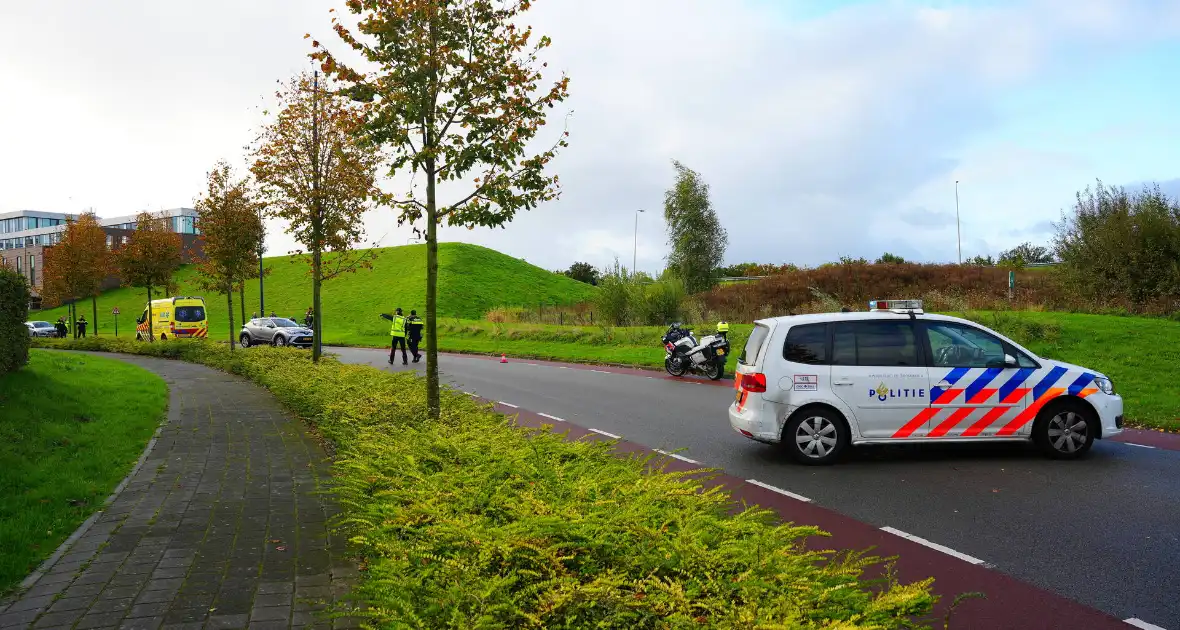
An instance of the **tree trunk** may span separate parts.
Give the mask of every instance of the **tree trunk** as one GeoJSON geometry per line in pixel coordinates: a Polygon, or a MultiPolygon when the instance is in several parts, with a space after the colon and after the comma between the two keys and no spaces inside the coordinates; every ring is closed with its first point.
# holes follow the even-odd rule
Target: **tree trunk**
{"type": "Polygon", "coordinates": [[[245,292],[245,282],[243,281],[239,286],[239,294],[241,309],[241,322],[244,324],[247,320],[246,321],[245,292]]]}
{"type": "Polygon", "coordinates": [[[427,158],[427,272],[425,333],[426,341],[426,368],[428,417],[434,421],[440,418],[440,392],[438,360],[437,317],[437,278],[438,268],[436,184],[433,158],[427,158]]]}
{"type": "Polygon", "coordinates": [[[77,338],[76,309],[76,300],[71,299],[69,306],[70,327],[70,331],[74,338],[77,338]]]}
{"type": "Polygon", "coordinates": [[[235,351],[235,336],[233,310],[233,286],[230,282],[226,293],[228,309],[227,311],[229,327],[229,341],[231,352],[235,351]]]}
{"type": "Polygon", "coordinates": [[[97,336],[99,327],[98,325],[97,310],[97,301],[96,296],[92,295],[92,309],[93,319],[91,324],[92,326],[92,331],[95,336],[97,336]]]}
{"type": "Polygon", "coordinates": [[[153,324],[152,294],[152,288],[149,284],[147,288],[147,320],[149,327],[149,333],[148,337],[149,341],[153,342],[155,341],[153,324]]]}
{"type": "MultiPolygon", "coordinates": [[[[321,321],[322,247],[324,240],[323,211],[323,202],[320,195],[320,187],[321,177],[319,156],[321,152],[318,115],[318,70],[313,75],[313,110],[312,133],[312,181],[313,195],[312,240],[314,244],[312,248],[313,303],[314,325],[319,326],[321,321]]],[[[313,333],[313,342],[312,353],[313,363],[319,363],[322,352],[320,335],[313,333]]]]}
{"type": "Polygon", "coordinates": [[[315,249],[312,254],[313,296],[313,350],[312,354],[313,362],[319,363],[322,353],[322,348],[321,335],[318,333],[322,322],[321,311],[322,257],[322,253],[315,249]]]}

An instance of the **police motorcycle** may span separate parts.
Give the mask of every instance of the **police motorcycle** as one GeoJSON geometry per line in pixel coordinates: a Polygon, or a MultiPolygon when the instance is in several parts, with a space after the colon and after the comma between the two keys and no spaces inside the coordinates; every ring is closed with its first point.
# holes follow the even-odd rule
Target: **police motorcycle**
{"type": "Polygon", "coordinates": [[[721,379],[724,374],[726,361],[730,351],[730,344],[727,335],[729,327],[727,322],[721,321],[717,326],[716,334],[705,336],[698,341],[693,334],[691,328],[683,326],[678,322],[672,324],[662,338],[666,350],[665,365],[666,370],[671,376],[680,377],[689,372],[699,373],[714,381],[721,379]]]}

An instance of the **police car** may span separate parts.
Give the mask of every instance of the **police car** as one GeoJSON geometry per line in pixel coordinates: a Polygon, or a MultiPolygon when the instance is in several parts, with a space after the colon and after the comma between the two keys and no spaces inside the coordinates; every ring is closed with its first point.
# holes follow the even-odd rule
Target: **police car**
{"type": "Polygon", "coordinates": [[[817,465],[833,463],[850,444],[1033,441],[1051,457],[1071,460],[1089,451],[1095,439],[1112,437],[1122,432],[1123,404],[1110,379],[1093,370],[1039,357],[1010,339],[976,323],[959,318],[923,313],[921,300],[879,300],[870,303],[870,311],[788,316],[757,321],[739,360],[735,377],[736,398],[729,410],[730,424],[741,435],[760,442],[782,444],[798,462],[817,465]]]}

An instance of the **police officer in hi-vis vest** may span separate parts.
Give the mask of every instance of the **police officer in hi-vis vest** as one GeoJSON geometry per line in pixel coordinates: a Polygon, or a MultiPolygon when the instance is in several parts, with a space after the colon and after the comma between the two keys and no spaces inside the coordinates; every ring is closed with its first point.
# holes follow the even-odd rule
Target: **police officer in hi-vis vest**
{"type": "Polygon", "coordinates": [[[381,314],[382,318],[390,320],[392,323],[390,331],[391,339],[391,349],[388,362],[393,365],[396,351],[400,344],[403,360],[403,365],[409,365],[406,342],[406,319],[403,315],[403,310],[399,307],[395,309],[395,315],[381,314]]]}

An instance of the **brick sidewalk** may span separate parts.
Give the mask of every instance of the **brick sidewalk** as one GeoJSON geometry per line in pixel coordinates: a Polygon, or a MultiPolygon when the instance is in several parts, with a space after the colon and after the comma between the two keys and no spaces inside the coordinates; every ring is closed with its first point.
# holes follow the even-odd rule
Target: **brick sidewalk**
{"type": "Polygon", "coordinates": [[[18,598],[0,603],[0,628],[248,628],[353,627],[353,619],[329,620],[314,613],[346,593],[356,571],[344,554],[344,539],[330,536],[326,521],[334,512],[330,497],[318,492],[328,473],[325,452],[268,392],[238,378],[194,364],[136,357],[117,357],[155,372],[167,381],[170,391],[168,419],[145,461],[109,506],[80,531],[81,535],[18,598]]]}

